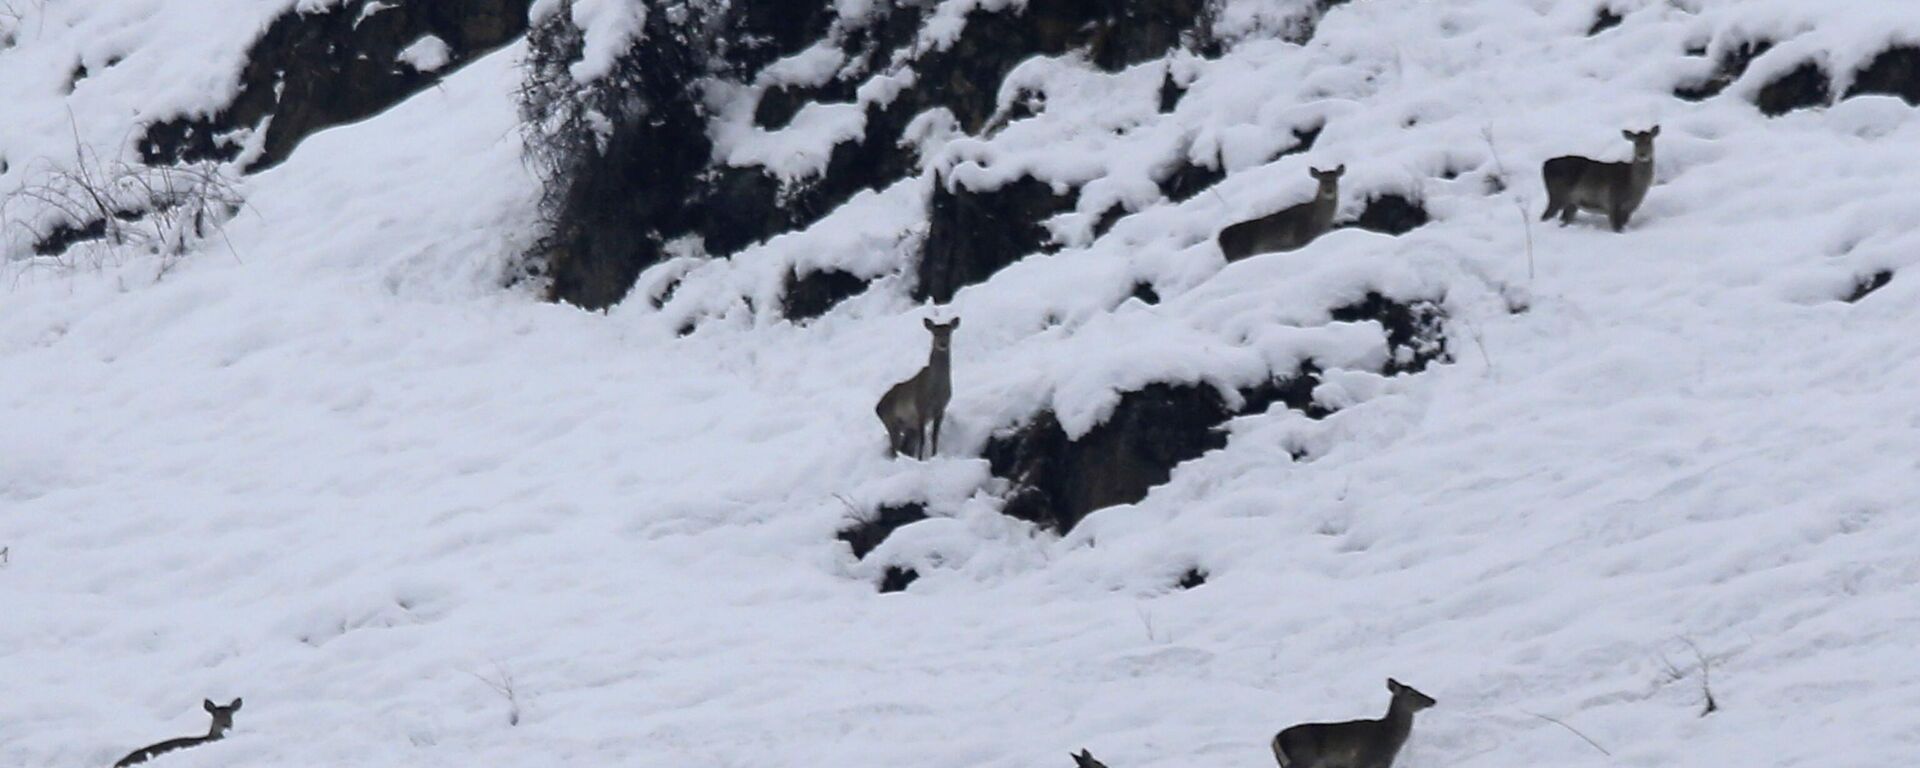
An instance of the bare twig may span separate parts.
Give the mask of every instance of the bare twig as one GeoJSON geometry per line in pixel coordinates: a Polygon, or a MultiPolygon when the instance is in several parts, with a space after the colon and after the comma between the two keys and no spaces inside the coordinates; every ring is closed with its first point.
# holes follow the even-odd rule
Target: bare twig
{"type": "Polygon", "coordinates": [[[1520,710],[1525,713],[1560,726],[1580,737],[1604,755],[1611,756],[1611,752],[1577,729],[1558,719],[1542,714],[1525,710],[1520,710]]]}
{"type": "MultiPolygon", "coordinates": [[[[1527,264],[1528,286],[1531,290],[1535,275],[1535,261],[1533,240],[1531,228],[1532,219],[1522,198],[1516,195],[1513,201],[1520,218],[1523,229],[1527,264]]],[[[1500,157],[1491,124],[1483,125],[1482,134],[1487,144],[1496,169],[1505,184],[1511,177],[1500,157]]]]}
{"type": "Polygon", "coordinates": [[[1704,717],[1717,711],[1719,707],[1711,689],[1710,676],[1710,665],[1705,655],[1694,641],[1688,637],[1678,638],[1687,645],[1695,654],[1701,671],[1701,685],[1704,702],[1699,717],[1704,717]]]}
{"type": "Polygon", "coordinates": [[[468,673],[505,699],[508,705],[508,721],[510,726],[517,726],[521,719],[521,709],[514,678],[499,661],[493,660],[494,677],[490,678],[472,670],[468,673]]]}

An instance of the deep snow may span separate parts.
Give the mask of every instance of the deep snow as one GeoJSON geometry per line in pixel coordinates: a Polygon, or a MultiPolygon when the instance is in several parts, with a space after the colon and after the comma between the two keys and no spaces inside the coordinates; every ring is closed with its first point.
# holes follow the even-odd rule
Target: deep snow
{"type": "MultiPolygon", "coordinates": [[[[1920,38],[1920,12],[1895,3],[1613,2],[1625,22],[1588,39],[1592,7],[1529,0],[1364,0],[1330,12],[1309,45],[1248,39],[1219,61],[1180,60],[1193,88],[1171,116],[1155,111],[1162,64],[1106,75],[1070,59],[1031,62],[1008,80],[1047,91],[1047,112],[982,139],[930,134],[924,162],[953,174],[1088,183],[1080,211],[1054,223],[1066,250],[1017,263],[936,313],[961,315],[948,455],[929,463],[885,461],[873,399],[924,361],[926,338],[900,272],[923,230],[924,179],[860,197],[817,225],[721,262],[662,264],[611,313],[586,313],[497,287],[506,262],[531,236],[533,191],[513,127],[518,45],[491,55],[383,116],[310,137],[286,164],[246,180],[249,210],[162,280],[147,258],[70,271],[34,261],[11,239],[0,310],[0,678],[0,766],[105,765],[136,746],[205,729],[200,698],[247,698],[227,742],[165,756],[163,765],[1061,766],[1083,745],[1114,768],[1271,766],[1265,740],[1290,722],[1378,715],[1390,674],[1440,699],[1419,721],[1399,766],[1899,766],[1920,755],[1920,661],[1920,396],[1920,286],[1906,271],[1856,305],[1839,301],[1863,274],[1908,267],[1920,242],[1920,120],[1899,100],[1870,96],[1768,120],[1745,99],[1763,79],[1815,54],[1844,74],[1892,40],[1920,38]],[[1182,466],[1141,504],[1100,511],[1059,539],[1002,516],[979,449],[991,431],[1052,407],[1074,434],[1098,423],[1121,390],[1166,380],[1242,385],[1311,356],[1333,371],[1318,396],[1343,410],[1320,422],[1281,410],[1234,421],[1230,446],[1182,466]],[[1306,165],[1345,163],[1344,210],[1373,190],[1414,193],[1436,221],[1399,238],[1342,229],[1301,250],[1223,266],[1210,236],[1225,224],[1306,198],[1306,165]],[[1658,182],[1626,234],[1539,224],[1539,161],[1561,153],[1623,158],[1619,129],[1658,122],[1658,182]],[[1327,322],[1327,310],[1374,289],[1446,298],[1456,363],[1392,380],[1369,373],[1385,352],[1376,326],[1327,322]],[[875,289],[802,328],[777,320],[773,296],[794,264],[883,276],[875,289]],[[1671,98],[1673,84],[1711,66],[1683,49],[1756,31],[1789,38],[1724,95],[1695,105],[1671,98]],[[857,505],[926,499],[937,519],[903,529],[860,563],[833,536],[857,505]],[[1235,173],[1215,189],[1175,205],[1151,189],[1151,167],[1183,152],[1221,156],[1235,173]],[[1301,125],[1328,126],[1312,152],[1262,165],[1301,125]],[[912,564],[923,576],[904,594],[874,594],[881,567],[912,564]],[[1090,221],[1115,200],[1139,211],[1096,240],[1090,221]],[[510,676],[524,712],[517,727],[487,681],[510,676]],[[1698,646],[1721,710],[1702,718],[1698,646]],[[1123,300],[1143,277],[1167,300],[1154,307],[1123,300]],[[685,280],[662,309],[644,294],[672,274],[685,280]],[[1611,758],[1535,713],[1567,722],[1611,751],[1611,758]],[[1211,574],[1197,590],[1171,587],[1193,565],[1211,574]]],[[[75,137],[111,154],[140,115],[214,105],[255,27],[290,2],[121,1],[33,5],[0,58],[0,193],[71,156],[75,137]],[[126,56],[63,93],[74,58],[103,62],[126,56]]],[[[740,136],[732,157],[777,164],[811,151],[798,135],[740,136]]]]}

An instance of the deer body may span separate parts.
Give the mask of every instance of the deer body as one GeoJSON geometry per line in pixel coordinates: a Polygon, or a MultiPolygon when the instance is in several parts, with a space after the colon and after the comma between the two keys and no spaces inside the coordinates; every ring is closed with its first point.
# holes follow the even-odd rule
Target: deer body
{"type": "Polygon", "coordinates": [[[210,700],[203,700],[203,708],[213,717],[208,735],[169,739],[134,751],[114,764],[114,768],[124,768],[142,763],[164,753],[196,746],[221,739],[232,726],[233,714],[242,706],[242,699],[236,698],[227,706],[216,705],[210,700]]]}
{"type": "Polygon", "coordinates": [[[1660,128],[1655,126],[1646,132],[1623,131],[1622,135],[1634,144],[1634,153],[1631,162],[1603,162],[1572,155],[1556,157],[1543,163],[1542,174],[1548,196],[1547,208],[1541,217],[1543,221],[1560,214],[1562,226],[1572,222],[1578,210],[1605,214],[1614,232],[1622,231],[1631,215],[1643,201],[1653,180],[1653,140],[1660,128]]]}
{"type": "Polygon", "coordinates": [[[1390,768],[1410,734],[1414,713],[1434,705],[1435,700],[1390,678],[1387,687],[1394,694],[1387,713],[1382,719],[1295,725],[1279,732],[1272,741],[1272,748],[1280,768],[1390,768]]]}
{"type": "Polygon", "coordinates": [[[938,324],[929,319],[922,322],[933,335],[929,363],[912,377],[891,387],[878,402],[875,411],[888,432],[890,456],[897,457],[904,453],[923,460],[936,454],[945,409],[951,398],[951,334],[959,325],[959,318],[944,324],[938,324]]]}
{"type": "Polygon", "coordinates": [[[1338,204],[1338,179],[1345,172],[1343,165],[1329,171],[1308,169],[1319,185],[1315,197],[1311,200],[1262,217],[1229,225],[1218,234],[1217,241],[1227,261],[1231,262],[1262,253],[1293,250],[1303,247],[1330,229],[1338,204]]]}

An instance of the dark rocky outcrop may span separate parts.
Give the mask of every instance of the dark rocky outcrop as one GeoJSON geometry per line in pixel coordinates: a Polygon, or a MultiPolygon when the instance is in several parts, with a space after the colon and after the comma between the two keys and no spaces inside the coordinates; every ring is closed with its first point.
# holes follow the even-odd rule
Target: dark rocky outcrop
{"type": "Polygon", "coordinates": [[[974,190],[936,180],[930,200],[928,231],[924,241],[913,298],[947,303],[960,288],[985,281],[999,270],[1050,244],[1051,236],[1042,223],[1050,217],[1074,209],[1075,193],[1057,194],[1051,184],[1029,177],[1022,177],[992,190],[974,190]]]}
{"type": "MultiPolygon", "coordinates": [[[[1157,180],[1160,191],[1172,201],[1182,202],[1207,189],[1224,179],[1227,173],[1217,156],[1212,164],[1197,164],[1183,156],[1164,177],[1157,180]]],[[[1292,129],[1294,141],[1289,147],[1270,158],[1267,162],[1308,151],[1313,147],[1324,128],[1324,124],[1292,129]]]]}
{"type": "Polygon", "coordinates": [[[841,302],[863,292],[869,286],[867,281],[843,270],[828,269],[808,273],[797,278],[791,271],[787,276],[783,291],[781,307],[783,317],[796,322],[812,319],[823,315],[841,302]]]}
{"type": "Polygon", "coordinates": [[[1853,289],[1843,300],[1849,303],[1856,303],[1889,284],[1893,276],[1893,272],[1889,270],[1882,270],[1858,277],[1853,289]]]}
{"type": "Polygon", "coordinates": [[[984,451],[993,473],[1014,482],[1002,513],[1060,532],[1069,530],[1094,509],[1139,501],[1152,487],[1168,481],[1174,466],[1226,445],[1226,435],[1216,428],[1233,416],[1262,412],[1277,402],[1318,417],[1326,413],[1311,401],[1318,370],[1309,366],[1291,377],[1272,381],[1242,393],[1246,401],[1241,408],[1231,407],[1216,388],[1203,384],[1155,384],[1123,394],[1111,417],[1077,439],[1069,439],[1052,412],[1045,412],[1018,429],[992,437],[984,451]]]}
{"type": "Polygon", "coordinates": [[[1849,98],[1860,95],[1875,94],[1893,95],[1903,99],[1910,105],[1920,106],[1920,47],[1906,46],[1895,46],[1879,53],[1864,67],[1858,70],[1845,95],[1849,98]]]}
{"type": "Polygon", "coordinates": [[[1770,117],[1779,116],[1798,109],[1826,106],[1831,103],[1831,76],[1818,64],[1809,60],[1763,86],[1756,95],[1755,103],[1762,113],[1770,117]]]}
{"type": "MultiPolygon", "coordinates": [[[[605,148],[589,161],[568,162],[548,179],[547,234],[530,254],[532,275],[546,280],[550,297],[597,309],[620,300],[643,269],[661,260],[665,242],[688,235],[701,237],[708,255],[725,256],[782,232],[806,227],[860,191],[881,188],[921,171],[914,150],[899,142],[909,121],[929,109],[947,108],[965,131],[978,132],[993,118],[999,85],[1006,73],[1026,58],[1083,50],[1094,65],[1113,70],[1158,57],[1174,48],[1199,19],[1205,0],[1032,0],[1022,6],[972,10],[958,39],[948,48],[916,52],[913,48],[929,5],[880,3],[872,16],[850,26],[819,14],[829,4],[771,0],[740,0],[692,33],[657,13],[648,17],[647,45],[628,51],[604,91],[622,91],[646,107],[629,113],[612,108],[614,128],[605,148]],[[713,166],[702,110],[692,95],[703,77],[721,77],[747,83],[765,64],[823,39],[841,48],[852,63],[839,79],[815,86],[780,85],[762,92],[754,121],[769,128],[784,125],[808,102],[852,102],[859,83],[895,57],[908,57],[917,81],[886,104],[867,104],[865,132],[832,148],[824,174],[784,185],[759,169],[713,166]],[[732,41],[752,41],[770,39],[744,56],[732,41]]],[[[1020,244],[1052,206],[1041,206],[999,226],[1020,232],[1020,244]]],[[[543,37],[535,35],[533,56],[564,60],[567,50],[540,51],[543,37]]]]}
{"type": "Polygon", "coordinates": [[[1700,101],[1718,95],[1745,73],[1752,61],[1772,48],[1774,43],[1763,39],[1744,42],[1726,51],[1716,64],[1713,72],[1703,79],[1676,87],[1673,94],[1677,97],[1689,101],[1700,101]]]}
{"type": "Polygon", "coordinates": [[[1206,584],[1210,573],[1196,566],[1188,569],[1175,584],[1181,589],[1189,590],[1206,584]]]}
{"type": "Polygon", "coordinates": [[[877,547],[896,530],[907,525],[927,519],[926,506],[921,503],[914,502],[902,504],[884,505],[876,509],[872,517],[844,528],[836,535],[837,539],[848,544],[855,558],[863,558],[877,547]]]}
{"type": "MultiPolygon", "coordinates": [[[[1175,466],[1226,445],[1227,436],[1217,428],[1232,417],[1263,412],[1278,404],[1318,419],[1330,412],[1313,401],[1313,390],[1320,380],[1320,370],[1310,362],[1295,373],[1240,392],[1245,402],[1238,408],[1230,406],[1220,392],[1206,384],[1153,384],[1122,395],[1111,416],[1077,439],[1069,439],[1053,413],[1042,412],[1022,426],[993,435],[983,452],[993,474],[1012,482],[1002,513],[1063,533],[1096,509],[1140,501],[1152,487],[1168,481],[1175,466]]],[[[1359,302],[1330,311],[1333,322],[1379,322],[1383,328],[1391,358],[1379,371],[1387,376],[1414,373],[1450,359],[1439,304],[1431,300],[1395,300],[1372,291],[1359,302]]]]}
{"type": "Polygon", "coordinates": [[[1586,34],[1590,37],[1617,26],[1623,22],[1624,17],[1611,7],[1602,5],[1597,11],[1595,17],[1586,34]]]}
{"type": "Polygon", "coordinates": [[[1420,203],[1398,193],[1387,193],[1368,197],[1359,218],[1339,226],[1357,228],[1397,236],[1429,223],[1431,217],[1420,203]]]}
{"type": "Polygon", "coordinates": [[[1444,332],[1444,313],[1436,302],[1429,300],[1397,301],[1377,292],[1369,292],[1361,301],[1332,310],[1329,315],[1336,322],[1379,322],[1385,330],[1388,348],[1394,358],[1379,372],[1390,376],[1421,372],[1434,362],[1447,362],[1451,359],[1444,332]]]}
{"type": "Polygon", "coordinates": [[[886,567],[879,588],[879,593],[885,593],[900,592],[906,590],[908,586],[919,578],[918,572],[913,568],[895,565],[886,567]]]}
{"type": "Polygon", "coordinates": [[[262,153],[247,166],[249,173],[283,162],[299,142],[316,131],[375,115],[429,86],[454,69],[514,39],[526,30],[529,0],[404,0],[363,16],[373,0],[352,0],[314,12],[290,11],[274,20],[249,49],[238,92],[229,104],[210,115],[183,115],[149,125],[137,145],[146,164],[161,165],[190,161],[235,159],[243,148],[231,138],[237,132],[266,125],[262,153]],[[425,35],[435,35],[449,46],[448,65],[433,73],[418,72],[397,56],[425,35]]]}

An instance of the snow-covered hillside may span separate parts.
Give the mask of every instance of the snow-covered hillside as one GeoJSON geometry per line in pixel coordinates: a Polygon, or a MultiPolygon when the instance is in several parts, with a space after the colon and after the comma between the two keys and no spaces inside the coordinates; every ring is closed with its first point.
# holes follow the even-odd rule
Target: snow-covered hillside
{"type": "MultiPolygon", "coordinates": [[[[159,757],[160,766],[1056,766],[1084,746],[1113,768],[1273,766],[1267,739],[1291,722],[1378,716],[1390,675],[1435,697],[1397,763],[1404,768],[1527,766],[1901,766],[1920,754],[1920,661],[1920,335],[1920,196],[1920,113],[1900,98],[1853,87],[1888,47],[1920,45],[1920,6],[1868,0],[1616,0],[1606,6],[1538,0],[1356,0],[1330,9],[1297,44],[1303,1],[1232,0],[1213,22],[1227,45],[1215,59],[1184,51],[1109,73],[1074,55],[1025,61],[999,85],[996,119],[971,135],[953,115],[923,115],[916,174],[722,260],[687,253],[648,268],[624,302],[594,313],[501,285],[539,234],[538,185],[523,160],[516,102],[526,44],[486,54],[379,116],[308,136],[283,163],[251,175],[217,168],[246,205],[180,258],[89,240],[64,253],[34,254],[61,211],[31,191],[66,173],[140,159],[139,125],[220,109],[254,34],[287,9],[338,6],[325,0],[0,0],[0,254],[0,766],[108,765],[139,745],[204,731],[201,698],[247,700],[226,741],[159,757]],[[981,457],[1014,430],[1050,417],[1069,440],[1092,435],[1143,388],[1200,384],[1232,408],[1225,446],[1182,464],[1140,501],[1095,510],[1063,535],[1002,513],[1021,490],[981,457]],[[1055,243],[927,306],[911,298],[940,183],[988,187],[1025,178],[1077,193],[1045,226],[1055,243]],[[1401,235],[1338,228],[1301,250],[1225,264],[1211,238],[1222,226],[1307,199],[1308,167],[1344,164],[1343,219],[1387,193],[1416,202],[1432,220],[1401,235]],[[1655,185],[1626,232],[1542,223],[1541,161],[1564,153],[1625,160],[1621,131],[1659,124],[1655,185]],[[921,317],[959,317],[947,435],[935,460],[887,460],[874,400],[926,360],[921,317]],[[1389,327],[1345,312],[1374,295],[1443,312],[1446,355],[1417,372],[1394,364],[1389,327]],[[839,270],[872,285],[803,324],[780,310],[791,275],[839,270]],[[887,506],[927,511],[858,559],[835,534],[887,506]],[[1306,372],[1312,408],[1242,408],[1243,397],[1306,372]],[[1224,180],[1176,202],[1160,184],[1182,162],[1224,165],[1224,180]],[[1771,86],[1812,62],[1832,103],[1767,115],[1802,91],[1771,86]],[[903,592],[876,592],[889,569],[918,575],[903,592]],[[1717,92],[1678,99],[1734,59],[1717,92]]],[[[815,104],[778,131],[752,125],[750,104],[715,101],[716,160],[809,175],[851,115],[815,104]]],[[[834,54],[812,49],[732,94],[818,77],[834,54]]],[[[919,34],[939,43],[992,0],[941,0],[919,34]]],[[[576,6],[597,39],[637,27],[609,0],[576,6]]],[[[856,96],[884,99],[885,70],[856,96]]],[[[837,0],[842,19],[877,4],[837,0]]]]}

